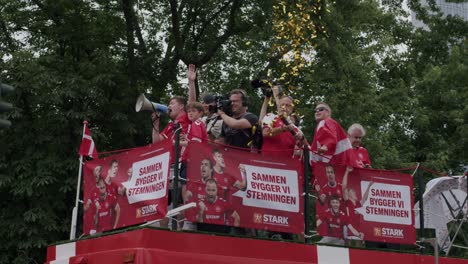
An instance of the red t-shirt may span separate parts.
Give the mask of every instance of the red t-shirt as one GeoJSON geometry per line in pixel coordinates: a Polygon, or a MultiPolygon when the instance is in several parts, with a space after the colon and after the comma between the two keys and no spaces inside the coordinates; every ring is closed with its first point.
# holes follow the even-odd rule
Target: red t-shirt
{"type": "MultiPolygon", "coordinates": [[[[295,139],[291,132],[287,131],[281,133],[274,136],[263,136],[262,153],[269,154],[291,157],[293,156],[296,143],[295,139]]],[[[271,129],[279,127],[285,126],[285,123],[277,116],[273,114],[269,113],[264,117],[263,121],[263,128],[269,128],[271,129]]]]}
{"type": "Polygon", "coordinates": [[[228,210],[229,210],[228,205],[224,200],[218,197],[215,202],[211,204],[206,201],[207,200],[203,201],[206,207],[206,209],[203,215],[203,222],[209,224],[225,225],[226,223],[226,214],[228,210]]]}
{"type": "MultiPolygon", "coordinates": [[[[105,182],[106,186],[106,188],[107,192],[113,195],[113,196],[117,197],[118,194],[119,184],[116,183],[111,180],[111,182],[109,183],[105,182]]],[[[99,194],[98,195],[99,197],[99,194]]]]}
{"type": "Polygon", "coordinates": [[[174,124],[176,123],[180,124],[181,128],[181,134],[186,134],[188,130],[188,127],[191,122],[188,118],[188,115],[185,113],[181,115],[174,121],[169,122],[161,133],[166,139],[174,139],[174,124]]]}
{"type": "MultiPolygon", "coordinates": [[[[199,142],[206,143],[208,139],[208,135],[207,133],[205,124],[200,120],[196,120],[196,121],[190,123],[187,130],[187,137],[189,141],[189,145],[191,141],[195,141],[199,142]]],[[[188,156],[188,149],[187,147],[183,147],[181,151],[181,162],[185,162],[187,160],[188,156]]]]}
{"type": "Polygon", "coordinates": [[[93,205],[93,210],[94,214],[96,212],[96,208],[95,203],[98,202],[100,206],[100,208],[98,211],[98,224],[95,231],[100,232],[113,229],[112,222],[113,216],[113,211],[117,203],[117,197],[109,193],[108,192],[104,200],[97,199],[93,202],[94,206],[93,205]]]}
{"type": "MultiPolygon", "coordinates": [[[[186,186],[187,190],[187,191],[191,192],[192,195],[190,199],[188,199],[186,203],[194,202],[198,205],[199,201],[204,200],[205,200],[206,194],[205,187],[205,183],[200,180],[196,181],[188,181],[186,186]]],[[[185,211],[185,217],[190,221],[196,221],[196,216],[199,209],[197,208],[191,208],[185,211]]]]}
{"type": "MultiPolygon", "coordinates": [[[[167,139],[174,140],[174,123],[176,123],[180,124],[181,130],[180,134],[183,135],[183,134],[187,134],[188,128],[188,127],[191,122],[188,118],[188,115],[185,113],[178,117],[175,121],[173,121],[169,122],[164,129],[160,134],[165,138],[167,139]]],[[[170,164],[174,164],[174,153],[173,151],[170,160],[170,164]]]]}
{"type": "Polygon", "coordinates": [[[341,199],[342,197],[342,184],[337,182],[335,186],[333,187],[331,187],[328,183],[322,186],[321,191],[321,193],[325,194],[327,196],[327,200],[333,195],[338,195],[341,199]]]}
{"type": "Polygon", "coordinates": [[[343,233],[343,227],[349,223],[348,219],[344,212],[340,211],[338,213],[334,213],[330,207],[320,219],[323,222],[321,223],[326,225],[328,229],[328,236],[335,237],[343,239],[344,238],[343,233]]]}
{"type": "Polygon", "coordinates": [[[365,149],[365,148],[361,146],[357,148],[353,148],[353,151],[357,160],[358,165],[359,165],[364,168],[364,167],[368,166],[369,167],[371,166],[371,162],[369,157],[367,149],[365,149]]]}
{"type": "Polygon", "coordinates": [[[220,174],[215,171],[213,171],[213,179],[215,179],[217,183],[218,189],[218,195],[219,196],[225,200],[229,200],[229,195],[231,191],[235,191],[233,186],[237,180],[233,177],[229,175],[224,173],[220,174]],[[223,189],[221,190],[219,190],[219,189],[223,189]]]}
{"type": "MultiPolygon", "coordinates": [[[[201,180],[197,180],[199,181],[189,181],[186,186],[187,186],[187,191],[190,191],[192,194],[191,198],[187,201],[187,203],[194,202],[198,205],[199,201],[205,201],[206,199],[205,183],[201,180]]],[[[190,221],[196,221],[196,215],[199,209],[200,208],[192,208],[188,210],[186,210],[185,214],[186,218],[190,221]]],[[[218,194],[225,192],[223,191],[225,190],[221,190],[218,186],[218,194]]]]}

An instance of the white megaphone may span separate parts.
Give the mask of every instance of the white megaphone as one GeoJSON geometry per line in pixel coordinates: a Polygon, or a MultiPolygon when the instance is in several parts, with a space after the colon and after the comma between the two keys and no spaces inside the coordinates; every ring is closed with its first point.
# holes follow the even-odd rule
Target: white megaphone
{"type": "Polygon", "coordinates": [[[143,110],[155,112],[158,112],[166,114],[168,113],[168,106],[153,102],[146,98],[144,94],[141,94],[138,98],[136,102],[135,108],[136,112],[139,112],[143,110]]]}

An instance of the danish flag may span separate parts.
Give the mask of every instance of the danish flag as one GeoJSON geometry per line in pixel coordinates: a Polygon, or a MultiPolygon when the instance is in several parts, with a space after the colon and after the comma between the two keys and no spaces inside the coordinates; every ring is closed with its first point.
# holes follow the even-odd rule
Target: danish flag
{"type": "Polygon", "coordinates": [[[90,132],[87,126],[87,121],[84,121],[84,129],[82,141],[80,146],[79,153],[80,155],[89,156],[93,158],[98,158],[98,154],[93,140],[91,136],[90,132]]]}

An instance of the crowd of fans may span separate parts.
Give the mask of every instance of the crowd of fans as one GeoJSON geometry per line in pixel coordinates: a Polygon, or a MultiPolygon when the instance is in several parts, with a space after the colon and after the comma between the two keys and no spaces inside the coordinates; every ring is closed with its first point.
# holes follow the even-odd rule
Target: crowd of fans
{"type": "MultiPolygon", "coordinates": [[[[219,97],[209,94],[203,95],[198,103],[195,90],[196,70],[194,65],[189,65],[187,72],[189,83],[189,92],[188,99],[181,96],[174,96],[169,101],[167,114],[171,121],[160,131],[160,113],[156,111],[151,114],[153,143],[168,139],[175,140],[176,130],[180,128],[180,158],[181,202],[197,201],[196,224],[185,221],[183,229],[212,230],[218,232],[234,232],[221,226],[231,221],[230,225],[239,226],[239,216],[235,210],[213,210],[226,207],[226,189],[233,188],[240,190],[245,189],[246,185],[245,179],[231,182],[223,178],[224,161],[220,152],[213,151],[213,156],[202,160],[200,170],[201,175],[200,180],[204,187],[199,190],[189,190],[186,185],[187,171],[188,146],[193,142],[221,144],[250,152],[273,153],[277,156],[288,158],[302,158],[303,148],[306,147],[310,150],[312,163],[321,162],[328,164],[344,164],[354,167],[369,168],[371,164],[367,150],[361,146],[361,141],[365,134],[364,128],[359,124],[352,124],[346,133],[336,121],[331,118],[332,111],[329,105],[324,102],[319,102],[313,110],[317,124],[312,142],[309,143],[300,128],[298,116],[294,112],[294,98],[284,94],[279,84],[272,84],[270,94],[266,94],[259,116],[248,111],[249,99],[245,91],[239,88],[230,91],[228,100],[220,103],[219,97]],[[267,112],[270,100],[274,101],[274,111],[267,112]]],[[[363,240],[363,234],[359,232],[354,209],[360,206],[360,201],[353,190],[347,187],[347,177],[351,169],[347,170],[342,183],[335,182],[328,171],[334,169],[331,165],[326,174],[330,181],[324,186],[313,186],[317,196],[317,227],[331,237],[323,242],[342,244],[343,239],[349,237],[363,240]]],[[[98,216],[102,207],[99,203],[106,202],[113,204],[111,198],[123,192],[117,188],[113,191],[97,193],[93,195],[93,203],[98,216]]],[[[111,184],[110,180],[97,181],[99,188],[111,184]]],[[[256,231],[242,230],[242,234],[252,234],[256,231]]],[[[89,207],[92,201],[88,201],[85,207],[89,207]]],[[[289,235],[280,233],[284,238],[289,235]]],[[[233,230],[239,232],[239,228],[233,230]]]]}

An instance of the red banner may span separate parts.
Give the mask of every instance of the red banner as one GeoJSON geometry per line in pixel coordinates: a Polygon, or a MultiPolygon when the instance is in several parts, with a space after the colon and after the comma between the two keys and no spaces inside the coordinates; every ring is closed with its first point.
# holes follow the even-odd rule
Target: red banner
{"type": "Polygon", "coordinates": [[[236,226],[293,233],[303,233],[304,229],[303,202],[303,168],[302,163],[298,160],[270,157],[264,157],[258,154],[193,142],[189,146],[189,151],[187,181],[187,202],[195,202],[197,207],[187,211],[185,216],[191,221],[212,224],[236,226]]]}
{"type": "Polygon", "coordinates": [[[110,156],[103,159],[86,162],[84,169],[84,234],[90,234],[127,226],[162,218],[167,214],[167,200],[169,172],[169,160],[173,148],[171,141],[167,140],[160,143],[136,149],[116,155],[110,156]]]}
{"type": "Polygon", "coordinates": [[[321,163],[314,164],[313,173],[315,177],[313,184],[317,196],[316,209],[317,228],[320,235],[325,237],[323,243],[328,238],[332,238],[352,240],[358,240],[377,241],[404,244],[415,244],[414,214],[412,210],[413,200],[413,184],[411,175],[382,170],[352,168],[344,166],[332,166],[321,163]]]}

